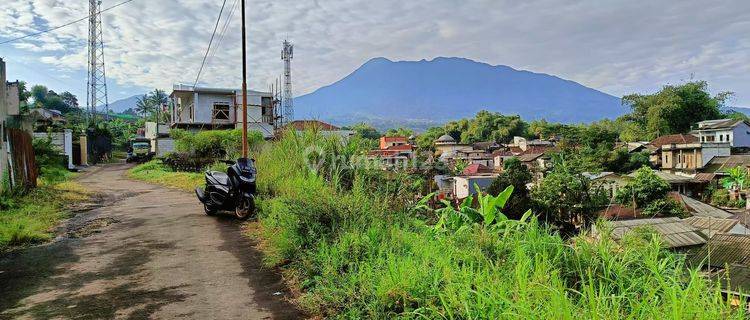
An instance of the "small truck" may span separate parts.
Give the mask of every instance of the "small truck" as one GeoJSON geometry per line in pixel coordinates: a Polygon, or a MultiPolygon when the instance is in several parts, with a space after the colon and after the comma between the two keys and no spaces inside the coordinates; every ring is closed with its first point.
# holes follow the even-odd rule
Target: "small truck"
{"type": "Polygon", "coordinates": [[[150,139],[144,138],[134,138],[130,140],[127,152],[126,162],[131,163],[131,162],[140,163],[146,162],[152,159],[155,153],[151,151],[151,143],[150,139]]]}

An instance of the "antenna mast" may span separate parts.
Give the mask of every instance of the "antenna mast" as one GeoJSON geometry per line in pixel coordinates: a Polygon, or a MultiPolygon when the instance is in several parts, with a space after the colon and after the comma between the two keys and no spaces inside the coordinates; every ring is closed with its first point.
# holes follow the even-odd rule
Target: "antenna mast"
{"type": "Polygon", "coordinates": [[[102,36],[101,4],[101,0],[89,0],[89,8],[90,12],[89,19],[88,58],[87,98],[87,109],[90,113],[91,121],[92,124],[96,122],[97,112],[97,106],[103,105],[105,109],[104,119],[109,121],[109,112],[106,81],[104,57],[104,48],[102,36]]]}
{"type": "Polygon", "coordinates": [[[293,57],[293,46],[288,40],[284,40],[281,54],[281,58],[284,62],[284,84],[282,100],[282,110],[283,108],[282,124],[289,124],[293,119],[294,115],[291,72],[291,61],[293,57]]]}

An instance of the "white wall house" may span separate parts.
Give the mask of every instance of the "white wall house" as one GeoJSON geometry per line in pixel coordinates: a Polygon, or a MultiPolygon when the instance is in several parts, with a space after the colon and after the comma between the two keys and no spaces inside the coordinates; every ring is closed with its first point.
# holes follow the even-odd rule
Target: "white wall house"
{"type": "Polygon", "coordinates": [[[710,120],[698,122],[698,127],[695,131],[701,142],[718,143],[729,143],[731,147],[750,147],[750,125],[742,120],[726,119],[720,119],[718,120],[710,120]]]}
{"type": "MultiPolygon", "coordinates": [[[[203,130],[241,128],[242,124],[242,91],[238,89],[222,88],[195,87],[187,85],[175,84],[170,98],[172,99],[170,127],[194,130],[203,130]]],[[[269,137],[273,136],[273,98],[271,93],[248,90],[247,95],[248,117],[248,129],[262,132],[264,136],[269,137]]]]}
{"type": "Polygon", "coordinates": [[[453,177],[453,195],[458,199],[463,199],[482,191],[489,187],[496,177],[498,176],[493,174],[491,175],[458,176],[453,177]],[[478,190],[474,187],[478,186],[480,190],[478,190]]]}

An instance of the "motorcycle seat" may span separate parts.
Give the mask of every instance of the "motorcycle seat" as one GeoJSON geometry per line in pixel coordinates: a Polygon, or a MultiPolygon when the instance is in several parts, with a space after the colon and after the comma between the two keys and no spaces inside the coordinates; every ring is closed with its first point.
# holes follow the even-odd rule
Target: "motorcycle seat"
{"type": "Polygon", "coordinates": [[[227,174],[222,172],[216,171],[211,171],[210,174],[217,182],[223,185],[229,185],[229,178],[227,174]]]}

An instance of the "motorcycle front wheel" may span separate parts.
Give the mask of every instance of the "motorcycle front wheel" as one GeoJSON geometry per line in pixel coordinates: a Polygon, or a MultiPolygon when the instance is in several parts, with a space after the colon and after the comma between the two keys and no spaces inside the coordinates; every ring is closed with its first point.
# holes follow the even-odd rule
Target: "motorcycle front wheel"
{"type": "Polygon", "coordinates": [[[235,210],[235,214],[238,219],[242,220],[246,220],[254,215],[255,211],[254,198],[244,198],[239,201],[235,210]]]}
{"type": "Polygon", "coordinates": [[[217,210],[205,204],[204,205],[204,211],[207,215],[212,216],[216,214],[217,210]]]}

